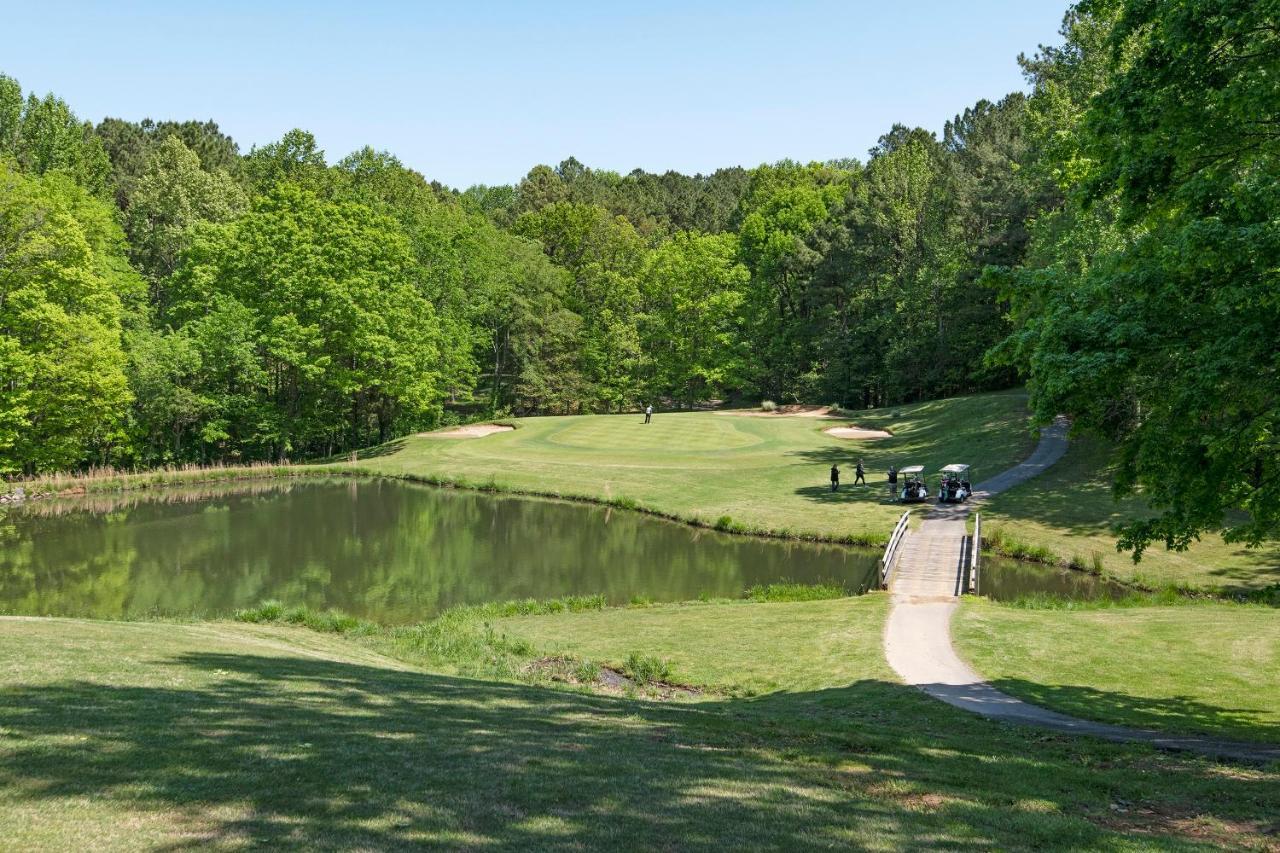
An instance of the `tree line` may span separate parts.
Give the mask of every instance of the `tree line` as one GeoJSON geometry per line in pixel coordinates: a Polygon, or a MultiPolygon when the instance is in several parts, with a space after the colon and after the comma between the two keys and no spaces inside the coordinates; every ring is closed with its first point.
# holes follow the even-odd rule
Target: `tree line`
{"type": "Polygon", "coordinates": [[[32,473],[95,464],[146,465],[329,456],[474,414],[613,412],[653,401],[680,407],[725,398],[833,403],[854,409],[1027,383],[1041,418],[1062,412],[1118,443],[1118,491],[1142,490],[1161,513],[1127,528],[1125,542],[1139,550],[1153,540],[1182,546],[1209,528],[1252,542],[1275,536],[1280,520],[1277,312],[1280,56],[1274,0],[1086,0],[1065,13],[1062,44],[1019,57],[1030,90],[965,107],[936,132],[894,125],[862,159],[725,168],[708,175],[593,170],[574,159],[534,167],[518,184],[450,189],[369,147],[332,162],[304,130],[245,152],[213,122],[83,121],[58,97],[26,95],[14,79],[0,76],[0,472],[32,473]]]}

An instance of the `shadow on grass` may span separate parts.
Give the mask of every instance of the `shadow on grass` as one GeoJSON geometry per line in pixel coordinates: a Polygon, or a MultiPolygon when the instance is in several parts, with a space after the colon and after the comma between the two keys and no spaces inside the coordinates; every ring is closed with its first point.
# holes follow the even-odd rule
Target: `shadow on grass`
{"type": "MultiPolygon", "coordinates": [[[[357,460],[362,461],[395,455],[404,449],[407,444],[407,439],[402,438],[389,441],[383,444],[359,450],[357,454],[357,460]]],[[[349,460],[350,456],[338,456],[325,461],[334,462],[343,462],[349,460]]]]}
{"type": "Polygon", "coordinates": [[[1105,691],[1085,686],[1047,685],[1021,679],[1000,679],[990,682],[994,687],[1031,703],[1083,718],[1144,729],[1199,735],[1226,740],[1251,741],[1271,746],[1280,745],[1280,726],[1251,709],[1217,707],[1189,697],[1150,698],[1105,691]]]}
{"type": "Polygon", "coordinates": [[[886,484],[868,485],[851,485],[842,483],[838,491],[833,492],[829,485],[800,487],[795,490],[795,494],[814,502],[824,504],[890,504],[886,484]]]}
{"type": "MultiPolygon", "coordinates": [[[[170,663],[200,670],[201,686],[123,686],[71,681],[45,686],[16,686],[0,693],[0,780],[9,800],[32,803],[48,821],[68,820],[64,797],[117,803],[121,821],[155,810],[172,816],[176,848],[226,844],[379,849],[424,845],[514,848],[790,848],[810,846],[977,849],[1050,846],[1104,849],[1121,846],[1112,800],[1152,802],[1157,809],[1267,830],[1262,804],[1280,800],[1280,776],[1273,773],[1219,773],[1212,764],[1153,756],[1145,750],[1005,728],[946,709],[907,687],[871,680],[836,689],[721,703],[667,705],[301,658],[201,653],[185,655],[170,663]]],[[[1174,822],[1158,831],[1181,833],[1174,822]]]]}

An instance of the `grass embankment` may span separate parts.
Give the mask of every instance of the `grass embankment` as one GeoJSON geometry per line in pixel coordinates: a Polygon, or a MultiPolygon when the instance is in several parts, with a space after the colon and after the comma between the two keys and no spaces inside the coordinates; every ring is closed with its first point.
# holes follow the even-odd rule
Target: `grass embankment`
{"type": "Polygon", "coordinates": [[[1015,391],[958,398],[863,412],[850,419],[744,415],[740,413],[660,413],[646,426],[637,414],[531,418],[516,420],[519,430],[478,439],[446,439],[426,435],[406,438],[363,454],[357,468],[375,473],[498,490],[604,501],[732,531],[869,543],[883,542],[902,508],[886,500],[885,472],[890,464],[922,463],[932,471],[949,462],[967,461],[981,472],[998,472],[1024,459],[1034,445],[1025,410],[1025,392],[1015,391]],[[893,438],[853,442],[824,435],[825,428],[851,422],[893,432],[893,438]],[[841,467],[844,485],[832,494],[827,474],[833,462],[841,467]],[[864,460],[870,486],[852,487],[857,459],[864,460]]]}
{"type": "Polygon", "coordinates": [[[977,670],[1001,689],[1032,702],[1084,718],[1174,732],[1205,734],[1224,738],[1280,743],[1280,618],[1274,608],[1194,601],[1166,607],[1107,607],[1098,603],[1051,610],[1008,606],[967,598],[952,628],[960,651],[977,670]]]}
{"type": "Polygon", "coordinates": [[[1223,542],[1220,536],[1208,535],[1186,552],[1172,552],[1157,544],[1148,549],[1136,565],[1129,552],[1117,552],[1112,525],[1150,512],[1141,499],[1136,497],[1117,502],[1113,499],[1107,446],[1096,439],[1083,437],[1074,439],[1064,458],[1039,476],[985,502],[981,508],[985,534],[1003,539],[1001,550],[1012,555],[1066,562],[1152,589],[1175,586],[1225,593],[1248,593],[1280,583],[1280,548],[1249,549],[1223,542]]]}
{"type": "Polygon", "coordinates": [[[81,472],[48,474],[30,478],[0,482],[0,494],[21,488],[29,499],[61,497],[100,493],[140,490],[178,486],[344,473],[344,469],[318,465],[253,463],[242,465],[198,465],[194,464],[137,471],[109,468],[96,468],[81,472]]]}
{"type": "Polygon", "coordinates": [[[999,725],[964,716],[892,681],[876,641],[885,600],[871,597],[786,604],[729,603],[489,618],[490,627],[535,656],[539,631],[609,659],[670,654],[675,672],[724,690],[774,686],[780,691],[756,698],[663,703],[422,670],[378,651],[379,636],[351,631],[346,638],[275,625],[126,623],[0,619],[0,837],[17,849],[282,846],[379,849],[420,846],[532,849],[659,848],[963,848],[1188,849],[1203,842],[1258,847],[1271,845],[1280,776],[1276,769],[1244,769],[999,725]],[[672,631],[694,638],[680,649],[668,648],[672,631]],[[711,621],[724,641],[696,628],[711,621]]]}

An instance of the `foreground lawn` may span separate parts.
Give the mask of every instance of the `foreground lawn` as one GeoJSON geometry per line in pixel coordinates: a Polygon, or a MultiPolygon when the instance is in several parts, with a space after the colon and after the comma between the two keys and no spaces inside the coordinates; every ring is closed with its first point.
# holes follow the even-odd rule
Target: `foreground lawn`
{"type": "Polygon", "coordinates": [[[1161,545],[1153,545],[1136,565],[1128,552],[1117,552],[1111,526],[1149,511],[1139,498],[1117,502],[1112,497],[1106,445],[1093,438],[1075,438],[1065,457],[1043,474],[984,503],[982,513],[986,530],[1000,532],[1024,545],[1048,550],[1062,560],[1070,560],[1084,567],[1099,564],[1107,574],[1158,589],[1169,584],[1227,592],[1247,592],[1280,583],[1280,548],[1249,549],[1224,543],[1219,536],[1209,535],[1186,552],[1170,552],[1161,545]]]}
{"type": "Polygon", "coordinates": [[[439,478],[539,493],[625,501],[684,519],[713,524],[728,516],[731,528],[843,539],[883,540],[902,508],[886,501],[885,472],[890,464],[924,463],[933,472],[948,462],[970,462],[980,475],[1000,471],[1024,459],[1035,444],[1025,409],[1025,392],[1015,391],[945,400],[859,413],[852,421],[797,417],[758,417],[711,412],[660,413],[646,426],[638,414],[520,419],[516,431],[475,439],[411,437],[371,451],[359,467],[379,473],[439,478]],[[894,438],[854,442],[829,436],[822,430],[848,423],[892,431],[894,438]],[[832,463],[840,465],[846,485],[853,483],[855,463],[863,458],[871,486],[830,493],[827,474],[832,463]]]}
{"type": "Polygon", "coordinates": [[[1175,606],[1069,610],[1028,610],[967,598],[953,627],[959,649],[972,665],[1000,688],[1036,703],[1088,719],[1236,739],[1280,743],[1280,609],[1226,604],[1190,604],[1175,606]]]}
{"type": "MultiPolygon", "coordinates": [[[[1189,849],[1224,844],[1262,848],[1272,843],[1280,772],[1228,766],[999,726],[964,716],[888,679],[877,644],[849,643],[848,662],[821,685],[822,663],[800,668],[800,681],[758,670],[753,679],[775,678],[787,692],[742,699],[667,704],[412,670],[361,645],[296,629],[225,624],[187,625],[0,619],[0,838],[13,849],[241,848],[249,845],[318,848],[483,847],[493,849],[951,848],[1189,849]]],[[[795,626],[780,650],[824,649],[842,607],[856,635],[882,606],[870,599],[769,606],[735,603],[718,618],[741,635],[774,630],[785,606],[795,626]]],[[[739,668],[738,654],[766,647],[764,638],[741,637],[739,643],[697,645],[705,667],[681,663],[702,678],[739,668]]],[[[680,624],[673,607],[624,612],[634,633],[620,647],[644,646],[680,624]]],[[[564,614],[564,637],[595,628],[586,614],[564,614]]]]}

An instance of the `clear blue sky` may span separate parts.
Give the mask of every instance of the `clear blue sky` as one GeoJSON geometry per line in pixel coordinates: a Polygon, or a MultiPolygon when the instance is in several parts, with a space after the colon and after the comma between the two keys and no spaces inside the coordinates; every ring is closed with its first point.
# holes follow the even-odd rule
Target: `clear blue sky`
{"type": "Polygon", "coordinates": [[[1054,43],[1066,0],[970,0],[847,2],[598,2],[304,3],[284,2],[0,2],[6,33],[0,68],[30,90],[63,96],[82,118],[214,119],[247,150],[297,126],[312,131],[332,161],[365,144],[391,151],[412,167],[453,186],[517,181],[535,163],[555,164],[571,153],[593,168],[704,171],[727,165],[750,166],[787,157],[804,161],[864,155],[894,121],[939,130],[946,119],[983,96],[993,100],[1024,85],[1014,58],[1044,43],[1054,43]]]}

